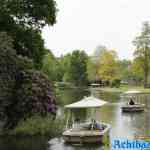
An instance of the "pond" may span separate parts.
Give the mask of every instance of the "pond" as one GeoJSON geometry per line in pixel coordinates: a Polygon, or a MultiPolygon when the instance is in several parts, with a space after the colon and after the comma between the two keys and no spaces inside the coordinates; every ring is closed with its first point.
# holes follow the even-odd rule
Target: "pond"
{"type": "MultiPolygon", "coordinates": [[[[97,97],[107,101],[109,103],[101,108],[97,111],[96,116],[97,120],[98,120],[111,124],[110,140],[117,138],[133,138],[137,135],[149,135],[150,133],[150,94],[141,94],[139,99],[137,100],[142,103],[146,104],[146,108],[144,112],[138,113],[122,113],[121,108],[120,110],[121,105],[126,101],[120,97],[121,93],[113,92],[114,93],[108,92],[102,92],[101,90],[97,89],[92,89],[92,94],[97,97]]],[[[75,146],[69,145],[65,145],[63,142],[61,137],[57,138],[49,139],[45,137],[38,137],[26,138],[28,137],[20,138],[16,138],[4,137],[0,139],[0,150],[102,150],[105,148],[103,147],[90,145],[86,146],[77,145],[75,146]],[[48,144],[48,141],[50,141],[50,144],[48,144]]],[[[91,93],[91,89],[60,89],[56,91],[59,94],[57,94],[60,107],[58,113],[58,115],[64,117],[65,112],[63,108],[64,105],[80,100],[85,96],[89,96],[91,93]]],[[[86,112],[80,110],[77,114],[84,118],[86,116],[86,112]]]]}

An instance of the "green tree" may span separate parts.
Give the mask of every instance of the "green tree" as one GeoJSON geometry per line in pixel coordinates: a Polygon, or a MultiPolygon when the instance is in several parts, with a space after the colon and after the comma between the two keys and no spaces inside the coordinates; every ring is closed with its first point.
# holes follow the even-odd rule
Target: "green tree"
{"type": "Polygon", "coordinates": [[[46,25],[53,25],[56,21],[56,13],[57,11],[56,6],[56,2],[53,0],[43,0],[45,1],[37,0],[36,1],[30,0],[8,0],[0,0],[0,31],[4,31],[8,33],[13,39],[13,44],[16,51],[18,55],[26,56],[32,59],[33,59],[34,65],[36,68],[40,68],[42,63],[42,57],[43,57],[45,53],[44,44],[43,40],[41,36],[41,29],[46,25]]]}
{"type": "Polygon", "coordinates": [[[66,54],[65,56],[61,56],[60,61],[61,68],[62,74],[62,81],[68,81],[70,79],[67,72],[68,72],[68,68],[70,67],[70,63],[71,55],[70,53],[66,54]]]}
{"type": "Polygon", "coordinates": [[[132,62],[130,60],[122,59],[124,60],[119,60],[118,62],[119,68],[118,68],[120,76],[120,78],[122,81],[126,81],[127,83],[131,78],[132,74],[131,69],[132,62]]]}
{"type": "Polygon", "coordinates": [[[118,68],[118,60],[116,52],[112,50],[113,51],[105,50],[101,53],[101,54],[99,62],[100,62],[99,75],[102,80],[108,81],[112,82],[112,81],[120,78],[118,72],[119,71],[118,68]]]}
{"type": "Polygon", "coordinates": [[[0,120],[4,119],[3,120],[5,123],[5,128],[12,128],[16,126],[18,122],[22,119],[25,119],[35,113],[38,113],[42,115],[47,113],[50,112],[54,113],[55,102],[55,98],[53,90],[49,80],[48,80],[46,76],[37,71],[33,70],[33,65],[32,60],[31,60],[26,57],[18,56],[16,53],[15,49],[13,49],[13,42],[12,38],[8,36],[5,32],[2,33],[0,33],[0,120]]]}
{"type": "Polygon", "coordinates": [[[135,58],[141,58],[139,59],[144,62],[141,64],[144,64],[140,67],[143,67],[144,75],[144,87],[146,88],[148,84],[149,69],[150,67],[150,26],[148,22],[144,22],[143,24],[143,28],[141,34],[135,38],[135,40],[133,42],[136,47],[135,54],[134,52],[135,58]]]}
{"type": "Polygon", "coordinates": [[[12,43],[12,39],[9,37],[7,37],[7,34],[3,32],[4,33],[0,33],[0,113],[1,117],[0,118],[2,118],[4,110],[4,108],[3,106],[7,104],[11,98],[12,96],[13,90],[15,83],[15,75],[17,71],[17,66],[14,64],[17,64],[16,56],[16,52],[15,51],[12,47],[13,47],[12,43]]]}
{"type": "Polygon", "coordinates": [[[47,75],[51,81],[60,81],[62,77],[60,74],[61,70],[59,61],[55,57],[52,53],[52,52],[49,51],[44,57],[43,62],[42,70],[46,75],[47,73],[47,75]]]}
{"type": "Polygon", "coordinates": [[[105,52],[106,48],[107,47],[100,45],[98,46],[97,46],[95,50],[93,55],[91,57],[90,56],[88,60],[87,67],[88,79],[91,81],[96,81],[100,80],[99,74],[100,62],[99,64],[100,57],[104,50],[105,52]]]}
{"type": "Polygon", "coordinates": [[[67,75],[66,77],[67,68],[69,68],[71,54],[68,54],[64,55],[63,57],[63,55],[58,59],[59,65],[59,77],[61,80],[59,81],[67,81],[67,75]]]}
{"type": "Polygon", "coordinates": [[[64,77],[64,80],[70,82],[72,82],[74,85],[79,86],[86,85],[88,80],[87,79],[87,61],[88,57],[84,51],[75,50],[72,54],[67,56],[66,59],[67,61],[65,62],[66,66],[64,77]]]}
{"type": "Polygon", "coordinates": [[[17,33],[16,34],[15,38],[14,39],[14,47],[17,53],[17,55],[27,56],[29,58],[33,60],[34,66],[35,68],[40,69],[42,66],[42,62],[43,58],[46,53],[46,50],[44,46],[44,42],[41,36],[41,33],[33,29],[27,29],[25,30],[21,30],[17,33]]]}
{"type": "Polygon", "coordinates": [[[130,69],[131,69],[132,74],[132,78],[137,84],[141,84],[139,83],[143,82],[144,76],[144,69],[143,68],[145,67],[141,67],[145,64],[143,64],[143,60],[140,58],[136,57],[133,61],[130,69]]]}
{"type": "Polygon", "coordinates": [[[88,80],[90,81],[94,81],[98,80],[99,76],[98,73],[98,69],[97,68],[98,64],[97,64],[93,61],[92,57],[89,57],[87,63],[87,68],[88,80]]]}
{"type": "Polygon", "coordinates": [[[53,0],[45,0],[43,1],[39,0],[33,1],[35,0],[9,0],[11,1],[5,0],[0,0],[0,11],[1,16],[4,15],[1,19],[3,18],[6,22],[7,21],[5,17],[7,17],[8,21],[12,20],[11,21],[10,23],[18,24],[22,26],[22,27],[37,28],[37,29],[41,28],[47,24],[49,25],[53,25],[56,21],[56,13],[57,11],[56,6],[56,2],[53,0]]]}

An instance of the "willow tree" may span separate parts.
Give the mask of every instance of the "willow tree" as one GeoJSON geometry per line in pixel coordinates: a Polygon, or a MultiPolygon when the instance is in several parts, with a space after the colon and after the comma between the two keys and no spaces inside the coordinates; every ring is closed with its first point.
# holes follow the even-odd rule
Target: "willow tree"
{"type": "Polygon", "coordinates": [[[150,26],[148,22],[144,22],[143,25],[143,27],[141,32],[139,36],[137,36],[133,42],[136,47],[134,54],[135,58],[141,59],[139,60],[143,63],[141,63],[141,68],[143,68],[144,76],[144,86],[145,88],[148,87],[148,79],[150,68],[150,26]]]}

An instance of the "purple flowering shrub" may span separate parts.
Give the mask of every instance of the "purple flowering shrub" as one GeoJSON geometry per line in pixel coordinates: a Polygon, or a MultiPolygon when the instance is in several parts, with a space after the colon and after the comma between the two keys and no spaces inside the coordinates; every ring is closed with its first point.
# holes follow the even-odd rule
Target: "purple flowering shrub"
{"type": "Polygon", "coordinates": [[[7,117],[6,126],[8,128],[12,128],[16,126],[20,120],[28,118],[36,114],[43,116],[43,117],[50,113],[55,116],[56,114],[56,102],[54,93],[53,88],[50,82],[47,77],[43,73],[34,70],[34,71],[23,72],[18,75],[21,77],[17,77],[16,84],[16,88],[13,99],[6,109],[6,113],[5,113],[7,117]]]}
{"type": "Polygon", "coordinates": [[[12,38],[8,36],[6,32],[0,32],[0,121],[3,121],[5,130],[6,129],[10,129],[16,127],[19,121],[24,120],[34,115],[40,115],[44,117],[45,116],[49,113],[54,115],[55,117],[56,113],[56,104],[55,97],[52,84],[50,82],[46,75],[38,71],[34,70],[33,69],[33,64],[32,60],[27,57],[21,56],[16,54],[16,52],[12,43],[13,42],[12,38]]]}

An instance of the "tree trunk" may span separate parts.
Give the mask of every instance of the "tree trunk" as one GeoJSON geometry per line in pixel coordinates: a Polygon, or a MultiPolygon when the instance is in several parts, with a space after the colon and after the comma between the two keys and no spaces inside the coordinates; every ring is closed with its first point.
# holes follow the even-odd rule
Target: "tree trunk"
{"type": "Polygon", "coordinates": [[[144,81],[144,88],[148,88],[148,76],[146,71],[145,70],[144,81]]]}

